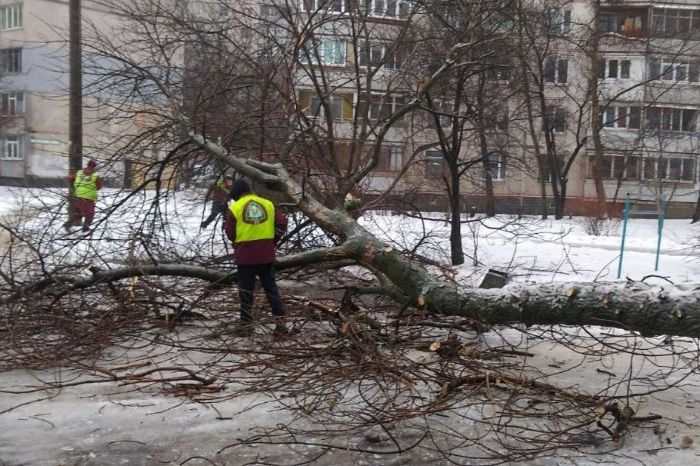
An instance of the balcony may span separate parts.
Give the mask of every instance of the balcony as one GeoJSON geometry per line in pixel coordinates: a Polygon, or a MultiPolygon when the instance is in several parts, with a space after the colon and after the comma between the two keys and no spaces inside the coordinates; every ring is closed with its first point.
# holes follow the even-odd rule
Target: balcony
{"type": "Polygon", "coordinates": [[[598,31],[604,34],[618,34],[627,37],[632,37],[636,38],[648,36],[649,29],[648,24],[648,8],[644,7],[623,7],[617,5],[608,7],[607,4],[601,5],[601,10],[598,21],[598,31]]]}

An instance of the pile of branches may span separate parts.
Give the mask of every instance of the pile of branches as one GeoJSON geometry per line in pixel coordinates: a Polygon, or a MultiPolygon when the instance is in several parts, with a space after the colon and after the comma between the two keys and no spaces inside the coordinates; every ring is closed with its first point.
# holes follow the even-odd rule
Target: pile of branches
{"type": "MultiPolygon", "coordinates": [[[[234,457],[241,447],[265,444],[305,446],[298,462],[312,462],[324,455],[412,455],[428,460],[501,462],[526,460],[563,449],[616,448],[630,428],[657,420],[659,415],[637,416],[631,406],[639,394],[622,389],[634,380],[609,377],[609,385],[596,393],[554,385],[528,362],[555,340],[575,351],[590,355],[632,348],[627,336],[582,336],[565,328],[486,327],[468,319],[400,308],[386,299],[362,296],[345,286],[350,278],[340,271],[323,271],[323,280],[345,290],[312,299],[287,292],[284,296],[294,334],[285,340],[273,338],[264,296],[258,296],[256,333],[248,340],[233,335],[236,319],[235,288],[204,289],[198,280],[150,277],[77,288],[56,282],[33,296],[15,295],[0,322],[0,362],[2,369],[64,367],[71,376],[10,393],[47,390],[82,384],[118,384],[133,390],[159,389],[160,393],[213,407],[245,395],[263,394],[298,416],[298,421],[279,424],[227,445],[212,462],[234,457]]],[[[309,275],[289,272],[286,280],[310,280],[309,275]]],[[[689,363],[689,352],[673,362],[675,367],[689,363]]],[[[557,372],[577,371],[577,366],[560,367],[557,372]]],[[[664,379],[660,372],[655,381],[644,380],[646,386],[664,379]]],[[[642,357],[654,349],[637,350],[642,357]]]]}

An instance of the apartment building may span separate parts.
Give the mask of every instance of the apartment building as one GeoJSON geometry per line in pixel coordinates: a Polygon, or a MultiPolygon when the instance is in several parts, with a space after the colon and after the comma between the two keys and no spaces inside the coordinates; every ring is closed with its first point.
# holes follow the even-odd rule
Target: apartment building
{"type": "MultiPolygon", "coordinates": [[[[606,34],[601,42],[598,75],[605,106],[603,113],[605,156],[604,174],[606,191],[609,198],[629,193],[631,197],[652,202],[669,201],[682,210],[691,211],[698,195],[700,139],[700,4],[695,0],[675,0],[636,2],[622,0],[602,2],[599,15],[599,29],[606,34]]],[[[584,182],[584,196],[593,196],[592,180],[587,176],[584,182]]]]}
{"type": "Polygon", "coordinates": [[[297,3],[266,0],[234,4],[197,0],[191,5],[200,17],[243,14],[251,23],[253,34],[268,41],[250,43],[296,61],[289,85],[293,87],[296,115],[308,135],[310,127],[316,138],[305,142],[304,150],[315,154],[319,174],[359,169],[371,151],[378,150],[379,162],[362,187],[366,194],[379,194],[389,187],[402,199],[412,192],[414,201],[424,207],[445,207],[445,147],[437,136],[440,127],[450,136],[456,127],[461,128],[460,159],[465,167],[461,187],[466,207],[483,205],[487,176],[499,211],[541,213],[543,189],[550,203],[553,196],[552,176],[560,176],[559,188],[566,191],[566,213],[584,213],[596,201],[592,165],[596,151],[593,122],[595,101],[601,119],[598,148],[602,153],[603,186],[608,201],[620,203],[627,194],[651,206],[670,201],[675,216],[692,212],[698,197],[700,131],[700,4],[695,0],[603,0],[598,8],[592,0],[542,0],[540,7],[549,37],[532,42],[527,59],[537,63],[527,77],[534,90],[524,91],[516,43],[494,40],[494,33],[514,36],[515,13],[509,14],[507,1],[498,2],[476,22],[492,29],[488,40],[500,56],[489,68],[482,64],[494,54],[473,55],[481,65],[465,90],[470,98],[455,105],[455,90],[444,87],[433,94],[431,102],[395,118],[447,56],[444,50],[426,48],[424,38],[438,35],[441,28],[458,30],[461,14],[474,14],[459,7],[465,2],[418,2],[407,0],[301,0],[297,3]],[[472,118],[479,79],[487,82],[486,102],[482,97],[481,140],[476,136],[479,125],[472,118]],[[528,113],[525,100],[542,94],[545,106],[528,113]],[[430,7],[441,9],[440,22],[430,24],[426,35],[430,7]],[[594,60],[591,50],[582,46],[593,33],[598,37],[594,60]],[[380,148],[373,144],[379,134],[384,138],[380,148]],[[557,156],[554,163],[541,153],[557,156]]]}
{"type": "MultiPolygon", "coordinates": [[[[68,28],[68,0],[0,0],[0,179],[3,183],[16,184],[57,183],[68,174],[68,156],[70,143],[68,133],[68,62],[66,41],[68,28]]],[[[91,98],[85,97],[84,153],[86,157],[103,158],[99,151],[109,139],[110,123],[99,121],[102,111],[91,98]]],[[[114,16],[103,7],[93,1],[82,1],[82,13],[84,20],[108,27],[114,16]]],[[[101,172],[110,175],[106,167],[101,167],[101,172]]]]}

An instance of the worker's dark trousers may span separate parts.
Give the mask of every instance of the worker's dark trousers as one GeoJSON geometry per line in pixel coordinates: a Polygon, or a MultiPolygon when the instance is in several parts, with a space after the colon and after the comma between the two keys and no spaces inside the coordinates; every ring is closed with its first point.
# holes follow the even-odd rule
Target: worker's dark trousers
{"type": "Polygon", "coordinates": [[[275,278],[274,264],[273,263],[258,265],[238,265],[238,280],[240,303],[241,323],[249,323],[252,319],[251,311],[254,301],[255,277],[259,277],[274,315],[280,317],[285,316],[285,310],[281,300],[275,278]]]}
{"type": "Polygon", "coordinates": [[[226,203],[220,203],[214,202],[212,205],[211,211],[209,215],[201,224],[202,228],[205,228],[211,223],[220,215],[225,214],[228,207],[226,203]]]}

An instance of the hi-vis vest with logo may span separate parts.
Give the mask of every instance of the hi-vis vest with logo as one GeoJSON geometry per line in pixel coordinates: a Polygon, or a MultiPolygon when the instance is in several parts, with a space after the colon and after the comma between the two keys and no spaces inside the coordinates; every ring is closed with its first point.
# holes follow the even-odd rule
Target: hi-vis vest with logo
{"type": "Polygon", "coordinates": [[[83,170],[79,170],[76,174],[74,185],[74,195],[78,198],[96,201],[97,197],[97,183],[98,175],[96,172],[85,176],[83,170]]]}
{"type": "Polygon", "coordinates": [[[230,204],[229,209],[233,215],[236,221],[236,243],[265,239],[273,239],[275,235],[275,208],[273,202],[253,194],[249,194],[230,204]]]}

